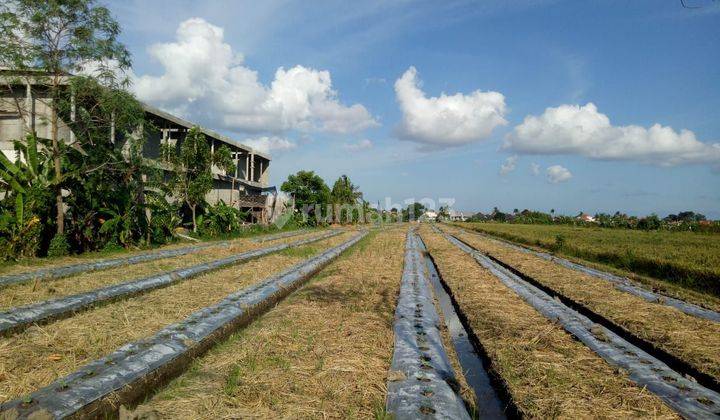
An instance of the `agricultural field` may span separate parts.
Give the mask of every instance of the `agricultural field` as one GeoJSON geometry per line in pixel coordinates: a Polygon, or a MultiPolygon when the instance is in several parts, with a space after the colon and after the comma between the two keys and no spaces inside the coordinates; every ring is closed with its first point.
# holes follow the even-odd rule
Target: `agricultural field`
{"type": "MultiPolygon", "coordinates": [[[[685,232],[653,231],[565,226],[559,225],[532,225],[497,223],[456,223],[455,226],[471,229],[523,244],[542,248],[567,257],[583,259],[591,262],[598,263],[639,275],[663,280],[667,283],[709,294],[720,296],[720,234],[685,232]]],[[[668,285],[654,284],[660,288],[668,285]]]]}
{"type": "Polygon", "coordinates": [[[221,418],[474,418],[557,417],[652,418],[711,417],[720,414],[720,312],[647,291],[637,292],[638,283],[613,283],[614,277],[593,271],[582,272],[479,234],[447,225],[405,223],[372,227],[346,227],[214,244],[177,256],[162,254],[113,266],[77,266],[78,261],[53,262],[44,276],[30,275],[20,267],[8,269],[0,290],[0,418],[221,418]]]}

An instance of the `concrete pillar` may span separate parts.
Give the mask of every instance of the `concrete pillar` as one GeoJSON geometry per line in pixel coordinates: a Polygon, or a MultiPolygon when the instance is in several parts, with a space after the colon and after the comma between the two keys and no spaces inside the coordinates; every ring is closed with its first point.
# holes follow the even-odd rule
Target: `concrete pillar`
{"type": "MultiPolygon", "coordinates": [[[[71,122],[75,122],[76,120],[76,112],[75,95],[74,88],[71,87],[71,98],[70,96],[71,105],[70,114],[71,122]]],[[[71,128],[70,135],[70,141],[71,143],[75,142],[75,135],[73,130],[71,128]]]]}
{"type": "Polygon", "coordinates": [[[255,172],[255,166],[254,157],[255,157],[254,153],[252,154],[250,154],[250,180],[253,181],[255,180],[254,174],[255,172]]]}
{"type": "Polygon", "coordinates": [[[35,121],[33,109],[33,101],[31,84],[26,82],[26,98],[25,109],[27,117],[26,123],[27,127],[30,132],[34,132],[35,125],[35,121]]]}
{"type": "Polygon", "coordinates": [[[113,112],[111,113],[110,130],[110,142],[113,144],[115,144],[115,113],[113,112]]]}
{"type": "Polygon", "coordinates": [[[246,157],[245,180],[247,181],[250,181],[250,157],[251,156],[249,153],[245,155],[246,157]]]}

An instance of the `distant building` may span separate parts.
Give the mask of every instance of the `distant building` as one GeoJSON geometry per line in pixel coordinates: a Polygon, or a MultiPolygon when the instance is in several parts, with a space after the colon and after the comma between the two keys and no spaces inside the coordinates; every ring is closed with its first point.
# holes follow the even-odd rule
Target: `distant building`
{"type": "Polygon", "coordinates": [[[420,216],[419,221],[433,222],[437,220],[437,216],[438,216],[436,212],[431,210],[427,210],[420,216]]]}
{"type": "Polygon", "coordinates": [[[576,217],[576,219],[581,221],[588,222],[595,222],[596,220],[595,218],[586,213],[581,213],[580,215],[576,217]]]}
{"type": "MultiPolygon", "coordinates": [[[[212,152],[224,144],[231,150],[231,156],[235,163],[234,170],[226,171],[217,167],[212,167],[213,181],[213,190],[205,197],[211,205],[221,200],[242,210],[251,212],[255,220],[268,221],[276,216],[274,209],[276,201],[267,195],[268,192],[277,193],[276,187],[268,185],[271,156],[209,129],[200,127],[208,141],[212,152]]],[[[20,73],[0,68],[0,152],[14,160],[16,156],[13,146],[13,140],[22,140],[28,131],[34,131],[39,138],[50,138],[50,105],[51,99],[47,90],[42,84],[36,83],[39,73],[28,72],[20,73]]],[[[143,155],[150,161],[156,162],[160,155],[160,145],[165,144],[179,148],[188,132],[195,124],[147,104],[142,104],[145,111],[145,117],[156,129],[151,131],[143,147],[143,155]]],[[[58,137],[69,143],[75,142],[75,136],[66,122],[59,121],[58,137]]],[[[126,146],[126,140],[121,133],[116,133],[111,129],[111,140],[120,150],[126,146]]],[[[63,83],[68,84],[67,78],[63,83]]],[[[169,173],[169,169],[163,169],[169,173]]]]}
{"type": "Polygon", "coordinates": [[[449,209],[449,219],[452,221],[466,221],[466,217],[464,216],[463,212],[456,211],[451,209],[450,211],[449,209]]]}

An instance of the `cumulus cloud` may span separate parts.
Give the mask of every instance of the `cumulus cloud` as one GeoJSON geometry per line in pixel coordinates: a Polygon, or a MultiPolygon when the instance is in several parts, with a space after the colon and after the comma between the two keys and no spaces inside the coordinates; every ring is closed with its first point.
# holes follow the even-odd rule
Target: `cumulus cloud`
{"type": "Polygon", "coordinates": [[[344,148],[349,151],[358,151],[370,149],[373,147],[373,143],[371,140],[367,139],[363,139],[356,143],[349,143],[344,145],[344,148]]]}
{"type": "Polygon", "coordinates": [[[568,169],[563,167],[559,165],[554,165],[547,168],[546,173],[548,182],[555,184],[567,181],[572,178],[572,174],[568,169]]]}
{"type": "Polygon", "coordinates": [[[269,87],[258,80],[258,73],[245,65],[243,55],[235,52],[229,44],[225,42],[223,29],[213,25],[200,18],[192,18],[181,23],[176,32],[176,40],[172,42],[155,44],[148,51],[164,70],[160,76],[146,75],[134,78],[134,90],[139,98],[185,115],[191,115],[236,131],[255,132],[263,131],[280,132],[293,129],[304,131],[323,131],[341,133],[354,132],[378,125],[375,119],[362,104],[347,106],[339,102],[338,93],[333,89],[330,72],[297,65],[288,69],[278,68],[269,87]]]}
{"type": "Polygon", "coordinates": [[[295,148],[298,146],[289,140],[281,137],[273,136],[264,136],[260,137],[246,139],[242,142],[246,145],[249,146],[258,151],[264,153],[279,152],[281,153],[295,148]]]}
{"type": "Polygon", "coordinates": [[[530,167],[531,169],[531,173],[535,176],[539,175],[540,173],[540,165],[536,163],[531,163],[530,167]]]}
{"type": "Polygon", "coordinates": [[[501,93],[476,90],[468,94],[457,93],[453,95],[442,94],[438,97],[428,97],[421,89],[421,83],[414,67],[410,67],[395,83],[396,97],[403,115],[398,131],[400,138],[417,142],[429,147],[444,147],[457,146],[488,138],[496,127],[507,124],[505,118],[506,111],[505,98],[501,93]]]}
{"type": "Polygon", "coordinates": [[[515,170],[517,162],[518,157],[516,156],[511,156],[507,158],[501,166],[500,171],[499,170],[500,175],[504,176],[515,170]]]}
{"type": "Polygon", "coordinates": [[[684,130],[677,132],[673,128],[656,124],[648,128],[634,125],[622,126],[613,126],[607,116],[599,112],[593,102],[583,106],[575,105],[563,105],[553,108],[547,108],[541,116],[530,115],[506,137],[504,147],[519,153],[542,154],[575,154],[595,159],[616,160],[629,160],[666,166],[696,163],[709,163],[720,164],[720,143],[710,144],[698,141],[692,131],[684,130]]]}

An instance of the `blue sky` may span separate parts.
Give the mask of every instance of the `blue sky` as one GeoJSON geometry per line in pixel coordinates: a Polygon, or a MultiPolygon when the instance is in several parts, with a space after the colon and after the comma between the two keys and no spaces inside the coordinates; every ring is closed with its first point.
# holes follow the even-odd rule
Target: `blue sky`
{"type": "Polygon", "coordinates": [[[623,210],[632,214],[667,213],[691,209],[720,219],[720,144],[720,108],[720,3],[707,0],[686,0],[700,9],[683,9],[679,0],[535,1],[371,1],[367,2],[215,1],[133,1],[107,3],[123,27],[122,39],[133,53],[135,90],[142,99],[258,147],[268,148],[273,157],[270,180],[278,186],[292,171],[314,169],[329,182],[346,172],[371,201],[401,203],[408,198],[454,198],[454,208],[465,211],[524,208],[567,213],[623,210]]]}

